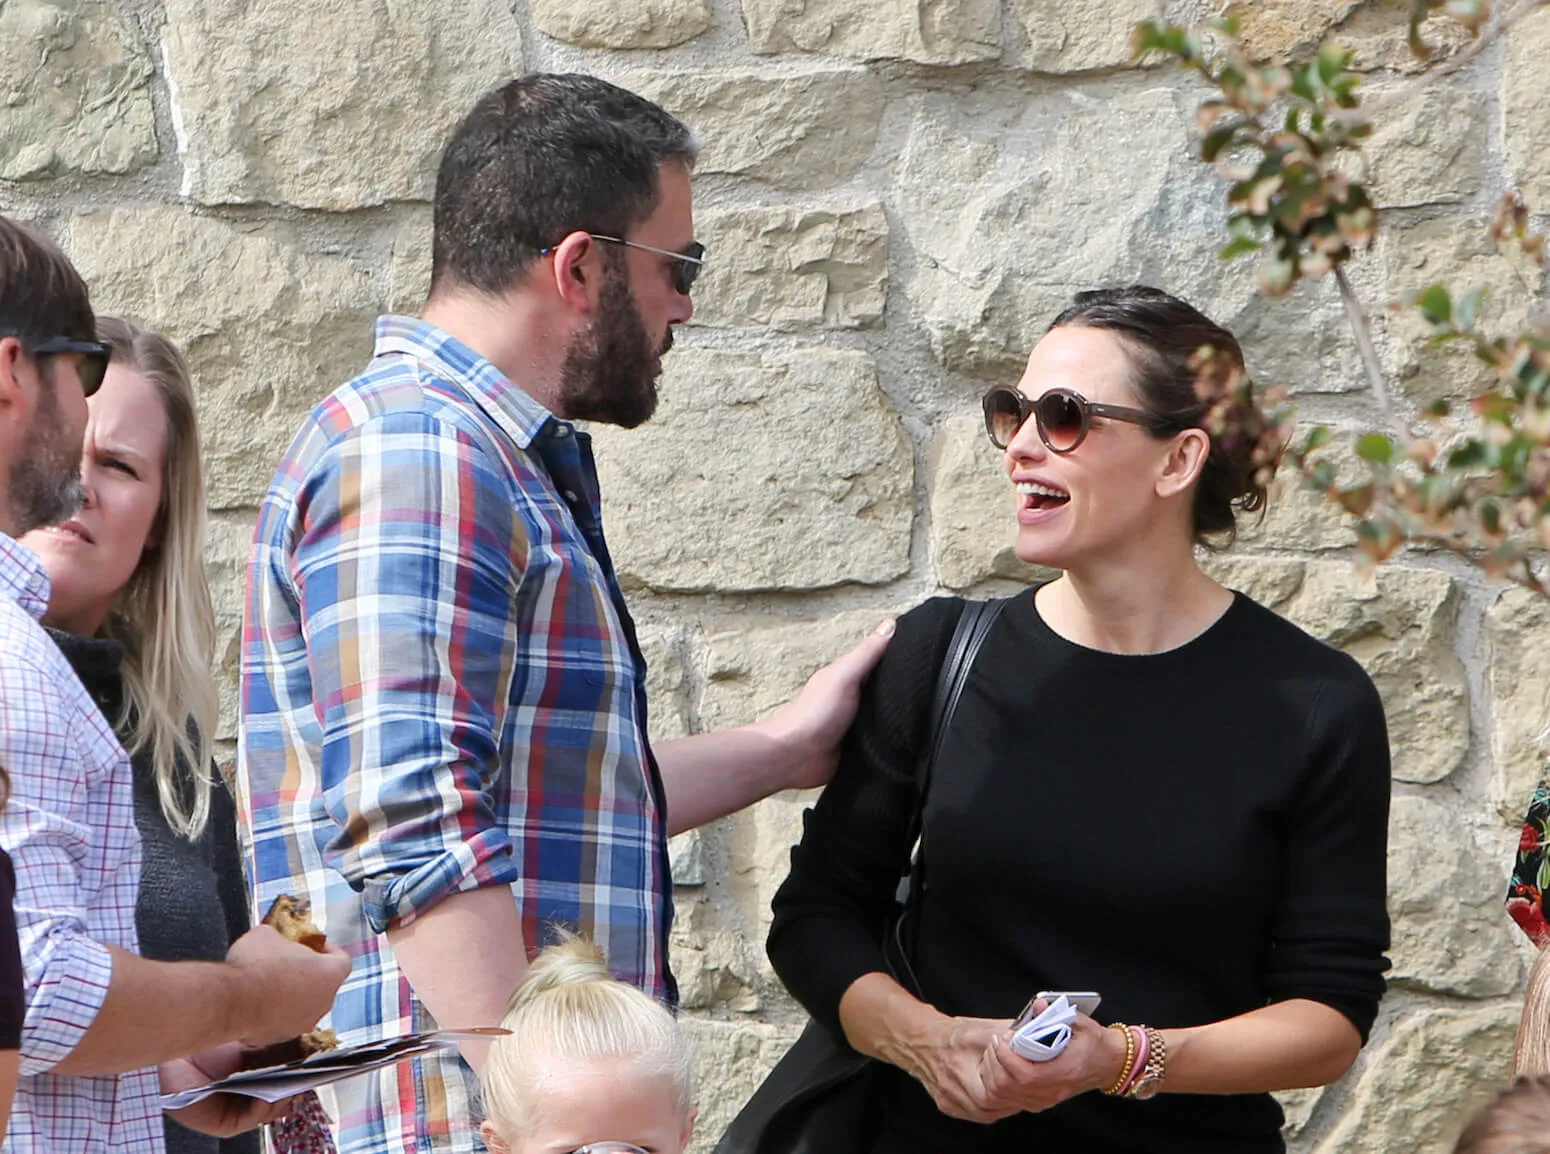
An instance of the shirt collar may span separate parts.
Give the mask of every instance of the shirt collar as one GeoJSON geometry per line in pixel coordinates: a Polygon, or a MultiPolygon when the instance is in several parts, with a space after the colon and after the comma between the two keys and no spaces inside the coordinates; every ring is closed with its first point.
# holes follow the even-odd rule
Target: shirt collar
{"type": "Polygon", "coordinates": [[[48,574],[35,554],[4,533],[0,531],[0,593],[13,599],[36,620],[41,620],[47,608],[51,589],[48,574]]]}
{"type": "Polygon", "coordinates": [[[557,417],[481,355],[456,338],[422,319],[390,315],[377,318],[374,356],[409,356],[426,365],[470,396],[524,451],[530,448],[550,424],[566,429],[566,436],[575,428],[557,417]]]}

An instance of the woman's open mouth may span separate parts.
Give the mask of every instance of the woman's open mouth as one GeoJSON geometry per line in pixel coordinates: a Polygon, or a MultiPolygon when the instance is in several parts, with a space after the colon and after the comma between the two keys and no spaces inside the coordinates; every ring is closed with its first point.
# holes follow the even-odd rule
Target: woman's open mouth
{"type": "Polygon", "coordinates": [[[1044,511],[1058,508],[1069,501],[1070,496],[1068,492],[1047,484],[1038,482],[1022,481],[1015,485],[1016,490],[1022,498],[1022,508],[1034,511],[1044,511]]]}

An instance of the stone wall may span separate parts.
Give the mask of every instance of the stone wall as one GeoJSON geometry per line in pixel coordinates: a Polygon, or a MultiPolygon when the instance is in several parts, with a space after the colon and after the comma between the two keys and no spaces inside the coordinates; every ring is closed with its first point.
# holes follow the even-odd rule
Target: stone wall
{"type": "MultiPolygon", "coordinates": [[[[1040,328],[1072,291],[1102,282],[1148,279],[1186,295],[1244,336],[1257,375],[1290,386],[1305,416],[1356,426],[1372,418],[1352,343],[1327,285],[1272,305],[1255,297],[1248,267],[1220,265],[1222,190],[1189,156],[1195,90],[1174,71],[1127,67],[1126,30],[1141,17],[1202,15],[1183,0],[334,0],[327,4],[198,0],[0,0],[0,210],[38,221],[74,254],[104,311],[125,311],[181,339],[198,374],[210,476],[210,567],[222,623],[221,675],[231,692],[242,567],[256,502],[301,413],[364,362],[376,313],[418,308],[428,279],[429,203],[439,141],[479,91],[523,68],[597,71],[660,99],[703,134],[698,221],[711,255],[695,318],[669,363],[660,418],[639,432],[599,434],[611,539],[645,630],[658,738],[752,720],[783,703],[809,671],[887,614],[942,590],[1002,593],[1030,576],[1010,553],[1009,493],[974,415],[987,381],[1012,381],[1040,328]]],[[[1370,576],[1355,569],[1345,530],[1322,508],[1292,494],[1216,568],[1225,578],[1362,659],[1381,687],[1394,733],[1393,986],[1362,1062],[1339,1087],[1288,1097],[1294,1151],[1445,1151],[1459,1119],[1506,1070],[1527,951],[1500,908],[1517,816],[1550,748],[1550,607],[1492,586],[1452,558],[1416,552],[1370,576]]],[[[1511,322],[1543,291],[1495,257],[1480,227],[1497,190],[1516,181],[1541,208],[1550,204],[1550,13],[1541,14],[1450,78],[1391,107],[1372,151],[1389,229],[1355,276],[1374,300],[1441,278],[1492,283],[1489,316],[1511,322]]],[[[673,947],[704,1076],[703,1131],[712,1137],[802,1022],[762,955],[768,904],[808,797],[778,797],[675,845],[680,918],[673,947]]],[[[1260,0],[1244,6],[1246,36],[1263,51],[1305,48],[1330,30],[1355,49],[1375,88],[1396,90],[1406,71],[1402,0],[1260,0]]],[[[1408,399],[1467,396],[1477,381],[1468,359],[1415,353],[1413,324],[1380,316],[1382,350],[1408,399]]]]}

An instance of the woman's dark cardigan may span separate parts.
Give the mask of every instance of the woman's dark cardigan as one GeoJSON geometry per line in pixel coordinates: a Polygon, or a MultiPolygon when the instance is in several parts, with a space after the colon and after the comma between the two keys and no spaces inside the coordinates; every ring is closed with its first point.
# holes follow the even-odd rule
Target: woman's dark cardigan
{"type": "MultiPolygon", "coordinates": [[[[213,765],[210,771],[213,783],[209,821],[199,840],[193,842],[174,831],[164,817],[149,751],[133,757],[135,819],[142,842],[141,878],[137,899],[136,918],[140,955],[154,960],[223,960],[231,943],[249,928],[248,900],[231,794],[213,765]]],[[[111,724],[118,718],[125,691],[121,666],[124,650],[118,642],[48,631],[111,724]]],[[[257,1154],[259,1147],[257,1131],[222,1140],[192,1131],[169,1119],[165,1122],[168,1154],[257,1154]]]]}

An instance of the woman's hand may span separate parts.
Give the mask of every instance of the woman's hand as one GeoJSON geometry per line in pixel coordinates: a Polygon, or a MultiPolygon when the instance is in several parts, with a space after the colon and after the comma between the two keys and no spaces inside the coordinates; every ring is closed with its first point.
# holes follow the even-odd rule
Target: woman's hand
{"type": "Polygon", "coordinates": [[[1007,1020],[940,1017],[938,1022],[909,1046],[903,1067],[926,1088],[939,1110],[952,1117],[979,1123],[994,1122],[1018,1112],[1024,1107],[1014,1104],[989,1102],[983,1082],[984,1060],[995,1039],[1007,1035],[1011,1023],[1007,1020]]]}
{"type": "Polygon", "coordinates": [[[1000,1116],[1019,1111],[1039,1112],[1081,1093],[1111,1088],[1119,1079],[1126,1052],[1125,1040],[1120,1031],[1104,1028],[1084,1014],[1073,1024],[1071,1040],[1063,1053],[1056,1059],[1043,1063],[1027,1061],[1010,1048],[1010,1032],[1004,1029],[994,1035],[980,1057],[979,1078],[981,1089],[980,1104],[984,1110],[1002,1112],[1000,1116]]]}

